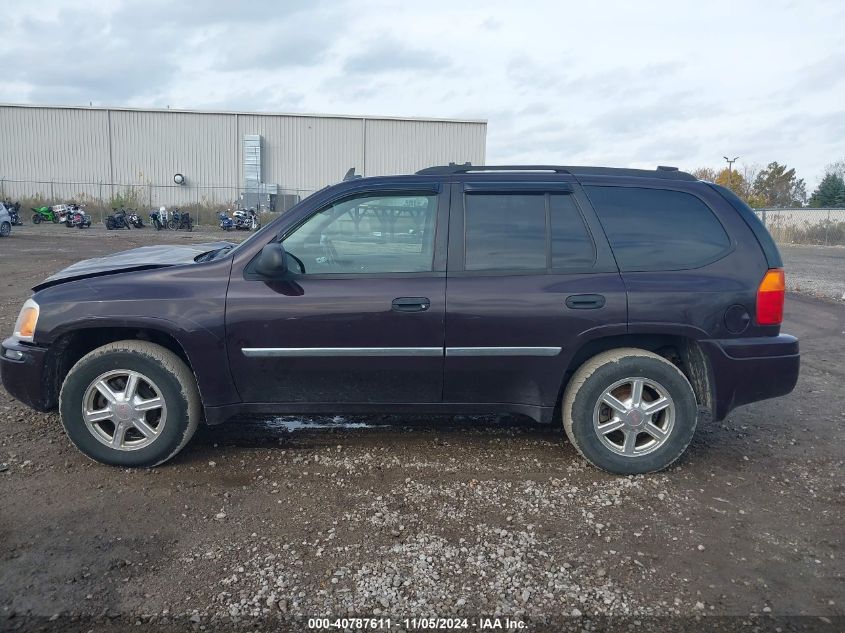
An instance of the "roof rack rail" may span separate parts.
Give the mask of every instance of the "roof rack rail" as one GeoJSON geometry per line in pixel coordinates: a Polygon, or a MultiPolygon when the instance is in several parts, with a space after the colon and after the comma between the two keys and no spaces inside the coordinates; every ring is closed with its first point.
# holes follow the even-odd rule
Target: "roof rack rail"
{"type": "Polygon", "coordinates": [[[492,166],[478,165],[473,165],[469,162],[462,164],[457,164],[450,161],[449,165],[429,167],[416,172],[417,175],[442,175],[477,172],[502,171],[545,171],[559,173],[569,173],[569,168],[559,166],[543,165],[496,165],[492,166]]]}
{"type": "Polygon", "coordinates": [[[429,167],[416,172],[417,175],[445,175],[492,172],[551,172],[561,174],[569,174],[575,176],[622,176],[648,178],[656,178],[676,180],[693,181],[697,180],[694,175],[681,171],[676,167],[658,166],[656,170],[603,167],[542,165],[478,165],[449,163],[449,165],[429,167]]]}

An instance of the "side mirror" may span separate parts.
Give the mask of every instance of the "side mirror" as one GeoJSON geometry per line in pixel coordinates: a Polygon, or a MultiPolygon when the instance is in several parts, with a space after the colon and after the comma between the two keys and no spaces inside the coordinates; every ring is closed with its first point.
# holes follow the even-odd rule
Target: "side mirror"
{"type": "Polygon", "coordinates": [[[283,276],[288,272],[287,259],[286,253],[281,243],[277,242],[271,242],[263,247],[261,252],[256,260],[253,268],[254,272],[263,277],[272,279],[276,279],[283,276]]]}

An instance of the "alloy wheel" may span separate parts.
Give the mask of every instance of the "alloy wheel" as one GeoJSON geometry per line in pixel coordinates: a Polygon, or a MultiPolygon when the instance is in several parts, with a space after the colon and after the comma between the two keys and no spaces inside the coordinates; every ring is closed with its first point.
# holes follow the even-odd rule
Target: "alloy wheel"
{"type": "Polygon", "coordinates": [[[601,443],[614,453],[627,457],[639,457],[653,452],[665,443],[671,434],[675,420],[675,404],[667,389],[655,380],[642,377],[631,377],[615,382],[604,390],[594,408],[593,417],[593,427],[601,443]]]}
{"type": "Polygon", "coordinates": [[[151,444],[162,432],[167,420],[167,407],[160,388],[150,379],[139,372],[130,370],[114,370],[98,376],[87,388],[82,401],[82,416],[86,427],[97,440],[114,450],[129,451],[141,449],[151,444]]]}

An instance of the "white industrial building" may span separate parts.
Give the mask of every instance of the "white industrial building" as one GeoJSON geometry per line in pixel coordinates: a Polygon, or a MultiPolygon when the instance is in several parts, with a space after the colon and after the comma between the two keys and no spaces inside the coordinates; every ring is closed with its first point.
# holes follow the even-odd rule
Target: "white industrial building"
{"type": "Polygon", "coordinates": [[[243,194],[260,195],[265,204],[272,199],[281,210],[298,198],[340,180],[350,168],[365,176],[411,173],[427,166],[467,161],[483,166],[485,159],[487,121],[365,116],[198,111],[194,110],[43,106],[0,104],[0,196],[23,199],[38,196],[57,201],[76,198],[104,201],[129,190],[150,206],[235,202],[243,194]],[[181,185],[173,181],[176,174],[183,176],[181,185]]]}

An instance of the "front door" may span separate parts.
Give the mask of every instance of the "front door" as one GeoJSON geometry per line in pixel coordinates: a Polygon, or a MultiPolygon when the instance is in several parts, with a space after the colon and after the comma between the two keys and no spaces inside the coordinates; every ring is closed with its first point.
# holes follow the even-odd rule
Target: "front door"
{"type": "Polygon", "coordinates": [[[338,199],[318,209],[281,237],[293,270],[284,281],[268,282],[233,274],[227,296],[227,344],[233,378],[243,401],[253,403],[432,403],[441,402],[444,357],[446,224],[442,219],[448,216],[448,195],[433,189],[399,191],[374,189],[338,199]]]}

